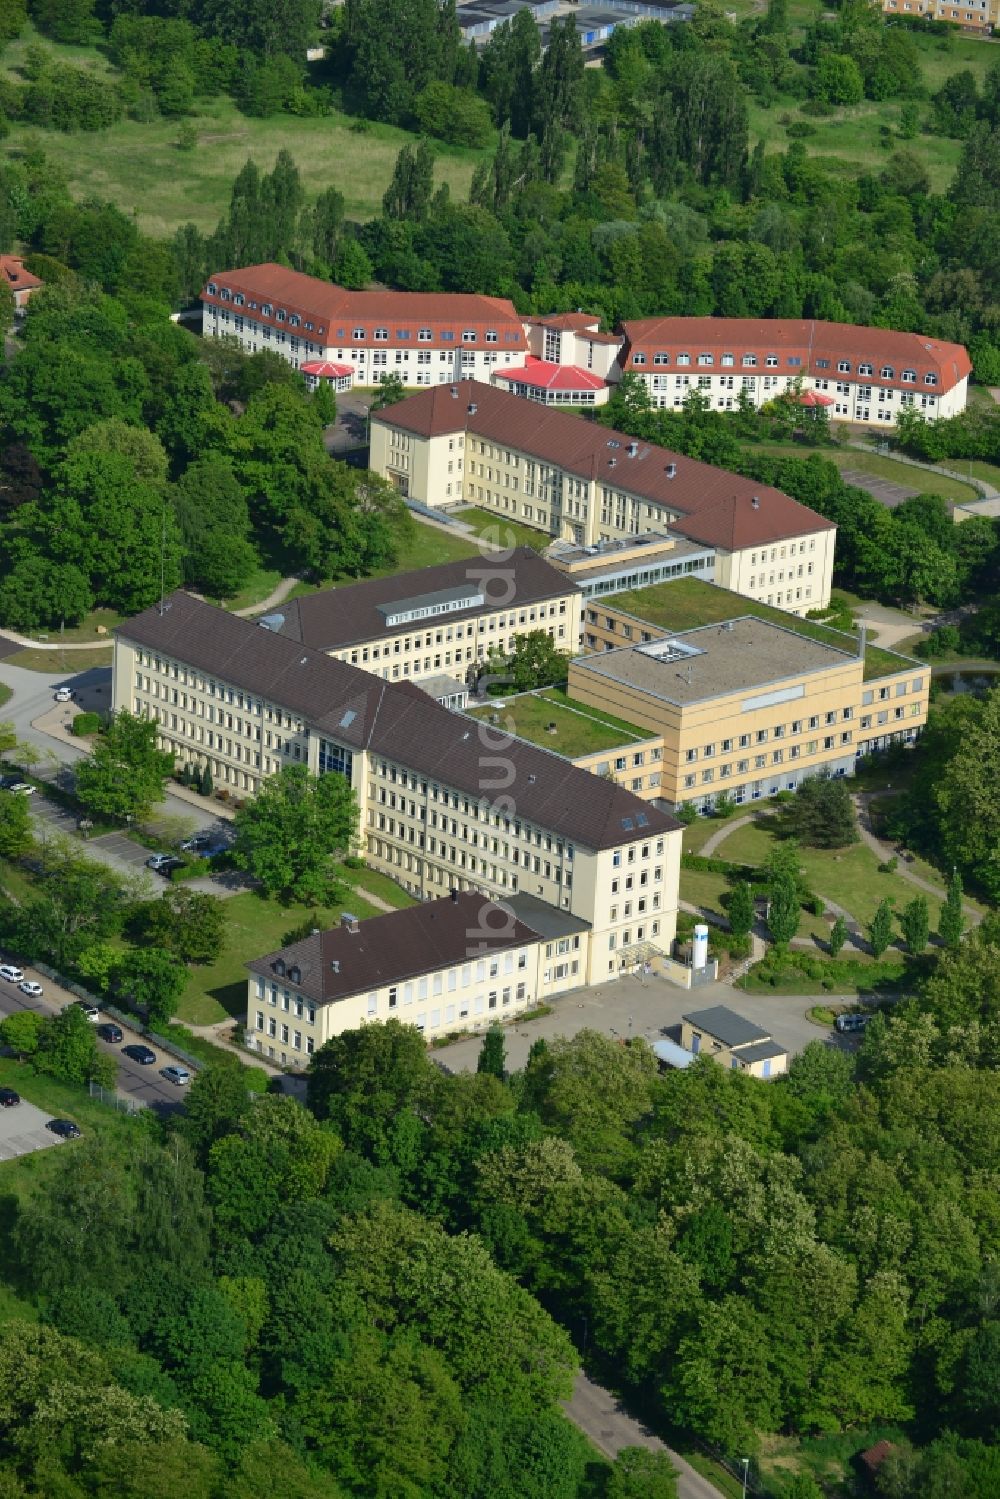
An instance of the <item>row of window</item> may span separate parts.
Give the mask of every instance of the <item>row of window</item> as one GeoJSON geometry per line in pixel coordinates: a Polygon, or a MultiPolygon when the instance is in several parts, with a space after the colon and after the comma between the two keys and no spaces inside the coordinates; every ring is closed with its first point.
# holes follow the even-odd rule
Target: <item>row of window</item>
{"type": "MultiPolygon", "coordinates": [[[[755,354],[744,354],[739,361],[742,368],[756,368],[762,361],[764,368],[777,369],[782,364],[778,355],[768,353],[761,362],[755,354]]],[[[657,352],[651,357],[653,366],[668,366],[672,363],[680,367],[690,366],[692,361],[689,353],[679,353],[672,359],[668,352],[657,352]]],[[[918,378],[916,369],[908,368],[901,370],[898,377],[902,383],[916,384],[918,378]]],[[[871,362],[859,362],[855,372],[862,377],[874,377],[875,367],[871,362]]],[[[696,357],[698,367],[711,367],[716,363],[714,354],[701,353],[696,357]]],[[[879,368],[879,378],[889,380],[897,379],[895,367],[882,364],[879,368]]],[[[850,360],[842,359],[834,362],[837,373],[852,373],[855,367],[850,360]]],[[[643,351],[632,354],[632,364],[641,367],[647,364],[647,355],[643,351]]],[[[795,356],[786,356],[785,365],[793,369],[801,368],[802,358],[795,356]]],[[[734,354],[723,354],[719,362],[722,367],[733,367],[736,362],[734,354]]],[[[923,383],[929,386],[938,385],[938,376],[930,371],[923,378],[923,383]]],[[[820,358],[815,361],[816,369],[830,369],[833,361],[820,358]]]]}

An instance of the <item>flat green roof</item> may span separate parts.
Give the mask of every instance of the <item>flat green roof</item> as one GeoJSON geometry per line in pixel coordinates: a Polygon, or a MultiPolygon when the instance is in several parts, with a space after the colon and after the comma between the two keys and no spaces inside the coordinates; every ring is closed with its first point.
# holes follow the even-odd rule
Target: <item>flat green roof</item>
{"type": "MultiPolygon", "coordinates": [[[[682,577],[645,588],[609,595],[588,603],[588,607],[597,608],[602,603],[608,603],[643,620],[671,631],[680,631],[750,615],[780,626],[851,655],[857,655],[858,636],[756,601],[693,577],[682,577]]],[[[864,678],[869,679],[895,674],[918,665],[912,658],[888,651],[876,645],[865,645],[864,678]]]]}
{"type": "Polygon", "coordinates": [[[559,689],[549,689],[543,692],[504,699],[470,711],[471,716],[489,721],[492,714],[499,714],[501,729],[505,727],[517,736],[570,758],[605,751],[656,737],[652,731],[629,724],[588,705],[575,702],[559,689]],[[549,732],[549,724],[555,724],[555,732],[549,732]]]}

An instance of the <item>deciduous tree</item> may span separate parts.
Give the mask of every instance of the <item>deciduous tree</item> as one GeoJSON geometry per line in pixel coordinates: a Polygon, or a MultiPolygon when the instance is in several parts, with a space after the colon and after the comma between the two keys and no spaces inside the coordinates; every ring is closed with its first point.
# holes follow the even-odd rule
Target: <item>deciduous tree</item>
{"type": "Polygon", "coordinates": [[[142,819],[162,797],[166,779],[173,767],[173,758],[157,747],[157,723],[152,720],[141,720],[123,709],[112,716],[103,734],[99,736],[90,755],[79,763],[75,771],[75,788],[80,801],[89,811],[118,819],[142,819]]]}
{"type": "Polygon", "coordinates": [[[347,778],[333,773],[313,777],[304,765],[290,765],[263,782],[256,797],[236,813],[233,860],[257,879],[266,894],[288,900],[325,903],[338,888],[332,862],[335,855],[347,853],[356,839],[359,816],[356,797],[347,778]]]}

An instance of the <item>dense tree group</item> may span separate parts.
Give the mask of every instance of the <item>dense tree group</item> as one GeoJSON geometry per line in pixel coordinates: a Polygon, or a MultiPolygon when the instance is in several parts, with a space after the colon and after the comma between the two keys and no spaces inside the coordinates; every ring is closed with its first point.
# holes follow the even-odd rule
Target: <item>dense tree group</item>
{"type": "MultiPolygon", "coordinates": [[[[508,1077],[494,1036],[478,1073],[445,1075],[431,1063],[419,1033],[395,1020],[341,1035],[313,1059],[307,1107],[290,1098],[248,1095],[240,1067],[200,1073],[174,1126],[137,1130],[126,1160],[109,1134],[60,1157],[42,1187],[18,1206],[2,1271],[13,1293],[32,1302],[42,1325],[7,1321],[0,1357],[0,1469],[42,1492],[66,1473],[81,1494],[100,1494],[142,1443],[142,1473],[114,1492],[151,1497],[184,1465],[184,1493],[232,1499],[260,1494],[280,1470],[283,1491],[312,1499],[404,1493],[414,1499],[577,1499],[596,1492],[585,1446],[557,1409],[578,1359],[571,1336],[655,1415],[687,1427],[731,1454],[755,1453],[762,1432],[853,1433],[858,1448],[872,1430],[892,1430],[897,1445],[884,1492],[906,1494],[915,1472],[956,1472],[954,1492],[988,1499],[996,1485],[996,1219],[991,1207],[996,1098],[998,925],[991,921],[934,969],[915,1000],[873,1020],[856,1058],[813,1043],[785,1078],[766,1086],[702,1058],[688,1071],[661,1075],[645,1042],[620,1043],[591,1032],[535,1046],[525,1071],[508,1077]]],[[[609,1499],[673,1494],[672,1480],[655,1459],[627,1453],[603,1479],[609,1499]]],[[[774,1493],[811,1493],[805,1478],[785,1490],[776,1474],[774,1493]]]]}
{"type": "MultiPolygon", "coordinates": [[[[48,284],[33,300],[23,328],[23,347],[0,381],[0,475],[0,510],[5,520],[0,548],[0,622],[24,630],[79,621],[95,604],[131,614],[183,581],[219,600],[236,594],[263,564],[326,578],[344,573],[357,576],[392,562],[410,524],[404,505],[386,482],[327,457],[322,429],[333,417],[328,391],[313,398],[298,373],[276,354],[244,355],[235,342],[203,343],[168,319],[169,306],[186,274],[182,235],[173,257],[164,246],[141,240],[130,221],[106,205],[73,206],[58,173],[50,177],[39,158],[0,171],[0,199],[10,206],[9,229],[63,258],[40,267],[48,284]]],[[[328,195],[306,211],[296,169],[285,157],[263,178],[250,163],[234,185],[232,207],[211,246],[222,258],[270,258],[296,232],[324,251],[334,248],[341,211],[328,195]]]]}

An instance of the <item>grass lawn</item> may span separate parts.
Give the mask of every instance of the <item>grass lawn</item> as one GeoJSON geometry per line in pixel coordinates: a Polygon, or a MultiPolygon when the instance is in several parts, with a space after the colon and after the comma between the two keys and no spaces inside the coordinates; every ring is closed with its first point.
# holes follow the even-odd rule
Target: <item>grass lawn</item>
{"type": "Polygon", "coordinates": [[[223,606],[230,611],[234,611],[259,605],[276,589],[284,578],[281,569],[261,567],[238,593],[225,601],[223,606]]]}
{"type": "MultiPolygon", "coordinates": [[[[190,119],[199,135],[196,149],[184,153],[177,149],[179,121],[160,119],[145,123],[127,119],[100,131],[65,134],[13,122],[5,143],[7,153],[40,146],[53,166],[65,173],[75,198],[95,196],[115,202],[146,235],[169,239],[179,226],[192,221],[203,233],[213,230],[228,206],[233,180],[251,156],[262,171],[271,171],[279,150],[288,149],[299,169],[309,198],[332,186],[344,193],[347,217],[364,221],[378,213],[400,149],[417,138],[403,129],[368,123],[359,131],[353,118],[337,112],[316,119],[280,115],[266,119],[251,119],[241,114],[230,100],[221,97],[204,103],[201,113],[190,119]]],[[[474,168],[487,152],[451,147],[432,141],[435,188],[447,183],[454,201],[466,201],[474,168]]],[[[74,49],[51,48],[61,58],[74,49]]],[[[9,46],[4,60],[8,63],[15,48],[9,46]]]]}
{"type": "MultiPolygon", "coordinates": [[[[481,555],[480,548],[472,538],[449,533],[435,526],[414,520],[412,536],[395,564],[374,571],[365,578],[343,577],[318,586],[325,588],[345,587],[372,578],[385,577],[465,558],[481,555]]],[[[317,591],[317,585],[299,584],[293,590],[289,597],[298,597],[305,593],[317,591]]]]}
{"type": "Polygon", "coordinates": [[[341,868],[338,876],[353,889],[358,891],[362,900],[368,893],[379,898],[396,909],[405,909],[419,903],[416,898],[412,896],[400,885],[390,877],[381,872],[367,868],[356,870],[341,868]]]}
{"type": "Polygon", "coordinates": [[[112,642],[104,646],[63,653],[56,649],[26,648],[5,658],[7,664],[46,674],[63,676],[78,673],[94,667],[110,667],[112,663],[112,642]]]}
{"type": "Polygon", "coordinates": [[[68,627],[62,631],[56,628],[36,632],[30,637],[40,642],[99,642],[111,633],[126,617],[113,610],[105,608],[93,609],[78,625],[68,627]],[[103,634],[99,633],[99,627],[103,630],[103,634]]]}
{"type": "Polygon", "coordinates": [[[0,709],[9,701],[13,694],[13,689],[5,684],[0,683],[0,709]]]}
{"type": "MultiPolygon", "coordinates": [[[[149,1127],[141,1116],[131,1116],[90,1097],[86,1089],[63,1082],[36,1071],[30,1063],[0,1056],[0,1086],[12,1087],[24,1098],[55,1117],[67,1117],[78,1123],[85,1136],[90,1132],[99,1132],[106,1139],[110,1138],[122,1152],[134,1152],[149,1127]]],[[[0,1163],[0,1190],[23,1199],[31,1195],[53,1170],[57,1156],[64,1151],[80,1148],[78,1143],[70,1141],[0,1163]]]]}
{"type": "Polygon", "coordinates": [[[486,538],[491,545],[505,549],[509,546],[527,546],[539,552],[551,544],[553,537],[537,528],[527,526],[485,509],[473,508],[456,510],[452,513],[464,523],[472,526],[477,536],[486,538]]]}
{"type": "MultiPolygon", "coordinates": [[[[685,577],[610,596],[616,607],[663,628],[680,631],[747,615],[752,615],[848,653],[856,651],[855,637],[825,625],[749,599],[713,584],[691,577],[685,577]]],[[[899,655],[870,644],[866,649],[864,675],[866,680],[905,670],[908,665],[899,655]]]]}
{"type": "MultiPolygon", "coordinates": [[[[928,171],[934,192],[947,188],[961,152],[961,141],[925,133],[910,141],[901,140],[898,131],[902,101],[866,102],[838,109],[826,119],[801,113],[801,99],[781,97],[769,109],[750,98],[750,141],[763,140],[769,153],[788,149],[787,123],[807,120],[815,132],[804,141],[808,155],[819,158],[824,169],[851,177],[868,170],[876,172],[893,151],[904,149],[914,151],[928,171]]],[[[961,36],[956,29],[945,38],[911,32],[920,56],[921,72],[928,96],[940,88],[946,78],[964,69],[972,70],[980,85],[1000,54],[1000,48],[990,40],[961,36]]],[[[813,0],[790,0],[789,15],[794,41],[800,40],[796,33],[815,22],[819,13],[813,0]]],[[[754,0],[727,0],[726,9],[742,16],[761,14],[767,6],[754,0]]],[[[921,111],[926,116],[930,112],[926,104],[921,111]]]]}
{"type": "MultiPolygon", "coordinates": [[[[871,920],[880,901],[886,897],[893,898],[898,911],[921,891],[898,874],[879,873],[877,856],[865,845],[859,843],[840,850],[823,850],[801,847],[801,863],[807,883],[818,894],[842,906],[864,925],[871,920]]],[[[759,865],[765,862],[774,843],[774,835],[767,820],[737,829],[723,844],[717,854],[727,859],[759,865]]],[[[929,897],[931,930],[936,928],[940,903],[929,897]]]]}
{"type": "Polygon", "coordinates": [[[682,868],[680,875],[680,895],[681,899],[699,908],[713,911],[722,916],[726,915],[720,897],[731,888],[727,877],[723,874],[682,868]]]}
{"type": "Polygon", "coordinates": [[[576,703],[560,690],[551,689],[541,693],[519,696],[507,701],[502,709],[496,703],[473,711],[471,716],[490,722],[493,714],[498,712],[501,720],[499,728],[571,758],[613,749],[654,737],[650,733],[583,704],[576,703]],[[556,732],[550,733],[547,727],[551,723],[556,724],[556,732]]]}
{"type": "Polygon", "coordinates": [[[791,972],[774,984],[758,976],[753,968],[736,986],[748,992],[766,993],[780,995],[808,995],[825,996],[869,994],[882,990],[897,990],[904,980],[905,964],[902,956],[890,950],[878,963],[868,955],[855,953],[838,957],[833,975],[835,985],[833,989],[825,988],[821,980],[811,978],[797,971],[791,972]]]}
{"type": "MultiPolygon", "coordinates": [[[[748,443],[747,447],[751,451],[770,456],[802,458],[817,455],[835,464],[838,469],[851,469],[914,490],[937,493],[947,500],[957,503],[965,503],[978,497],[972,486],[921,467],[852,447],[830,447],[810,448],[798,443],[748,443]]],[[[966,465],[957,461],[953,467],[964,469],[966,465]]]]}
{"type": "MultiPolygon", "coordinates": [[[[961,474],[967,474],[972,479],[977,479],[1000,490],[1000,466],[985,461],[953,458],[944,461],[946,466],[961,474]]],[[[993,409],[997,409],[991,399],[990,404],[993,409]]]]}
{"type": "Polygon", "coordinates": [[[241,894],[223,901],[226,919],[225,946],[214,963],[191,968],[187,985],[178,1003],[175,1019],[195,1025],[203,1025],[245,1015],[247,992],[245,962],[279,948],[285,933],[315,914],[320,928],[337,924],[344,909],[363,919],[380,913],[352,891],[343,905],[326,908],[295,906],[285,907],[251,893],[241,894]]]}
{"type": "MultiPolygon", "coordinates": [[[[683,853],[700,854],[706,842],[715,834],[720,832],[734,818],[726,819],[700,816],[696,821],[686,826],[683,833],[683,853]]],[[[746,808],[739,808],[740,815],[746,815],[746,808]]]]}

